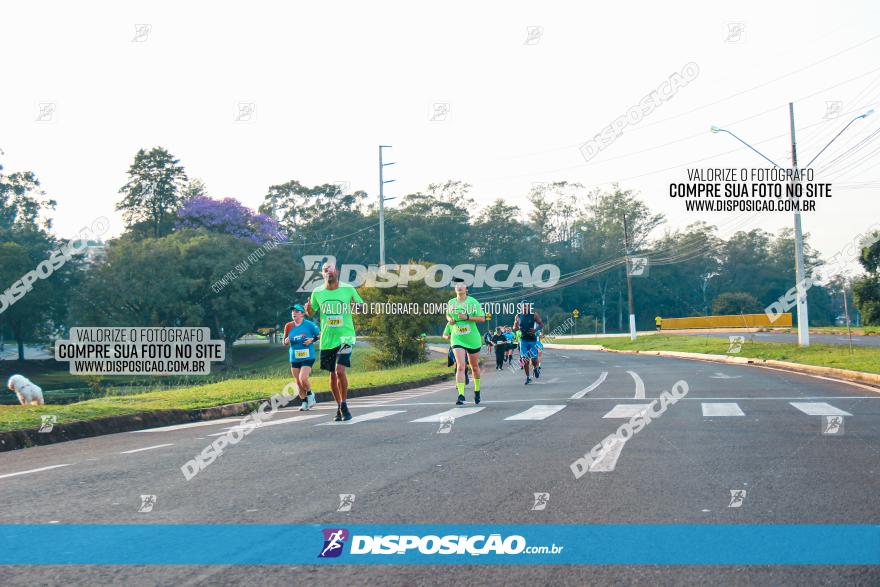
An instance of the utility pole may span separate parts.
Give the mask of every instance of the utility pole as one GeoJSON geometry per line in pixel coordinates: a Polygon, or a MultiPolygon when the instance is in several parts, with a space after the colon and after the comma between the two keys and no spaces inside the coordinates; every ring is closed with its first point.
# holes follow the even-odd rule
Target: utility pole
{"type": "Polygon", "coordinates": [[[393,198],[384,198],[384,185],[395,181],[394,179],[390,180],[384,180],[384,167],[389,166],[394,164],[394,162],[387,163],[383,163],[383,149],[392,147],[387,145],[379,145],[379,241],[379,253],[380,257],[379,262],[380,271],[385,265],[385,246],[384,223],[384,202],[393,198]]]}
{"type": "MultiPolygon", "coordinates": [[[[803,258],[803,237],[799,210],[795,210],[794,216],[795,224],[796,282],[797,295],[798,339],[800,346],[809,346],[809,324],[806,288],[803,283],[805,272],[803,258]]],[[[805,170],[810,168],[817,158],[840,136],[854,123],[873,114],[874,110],[870,109],[865,113],[855,117],[846,124],[805,166],[805,170]]],[[[716,133],[723,132],[729,134],[734,138],[779,169],[784,169],[731,131],[712,125],[709,132],[716,133]]],[[[797,173],[797,159],[793,110],[793,103],[789,102],[793,170],[797,173]]],[[[792,186],[797,182],[792,176],[792,186]]]]}
{"type": "Polygon", "coordinates": [[[842,290],[847,328],[849,339],[850,354],[853,354],[852,336],[850,324],[850,320],[848,310],[847,291],[847,287],[845,277],[842,290]]]}
{"type": "Polygon", "coordinates": [[[633,300],[632,285],[629,254],[628,229],[626,214],[623,215],[626,270],[628,297],[629,319],[630,337],[631,341],[635,341],[637,337],[636,334],[636,328],[633,304],[633,300]]]}
{"type": "MultiPolygon", "coordinates": [[[[794,216],[796,271],[797,307],[798,331],[798,345],[805,348],[810,345],[809,334],[809,320],[808,315],[807,292],[804,281],[805,273],[803,254],[804,249],[800,210],[796,207],[794,216]]],[[[798,183],[794,176],[798,172],[793,103],[789,102],[792,163],[792,169],[794,173],[792,177],[792,186],[798,183]]]]}

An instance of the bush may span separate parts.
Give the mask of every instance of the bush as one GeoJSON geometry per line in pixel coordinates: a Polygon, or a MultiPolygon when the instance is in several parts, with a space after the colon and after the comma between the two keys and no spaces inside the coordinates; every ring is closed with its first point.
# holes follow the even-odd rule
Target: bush
{"type": "MultiPolygon", "coordinates": [[[[421,313],[392,313],[382,311],[354,317],[359,331],[373,336],[378,353],[374,359],[378,365],[385,367],[417,363],[427,361],[426,344],[421,334],[446,321],[442,314],[425,315],[421,313]]],[[[366,304],[415,304],[420,311],[424,304],[436,304],[448,301],[453,296],[448,291],[429,287],[423,282],[410,282],[407,287],[379,288],[361,288],[360,293],[366,304]]]]}

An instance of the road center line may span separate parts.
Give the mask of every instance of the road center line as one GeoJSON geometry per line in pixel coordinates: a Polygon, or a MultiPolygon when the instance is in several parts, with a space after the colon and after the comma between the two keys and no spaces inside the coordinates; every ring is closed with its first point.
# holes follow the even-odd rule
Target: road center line
{"type": "Polygon", "coordinates": [[[168,443],[152,446],[120,452],[119,454],[130,454],[149,450],[161,448],[171,446],[173,446],[173,443],[168,443]]]}
{"type": "Polygon", "coordinates": [[[5,478],[28,474],[38,472],[49,470],[62,467],[70,466],[72,464],[59,464],[45,467],[17,472],[8,474],[0,475],[0,479],[5,478]]]}

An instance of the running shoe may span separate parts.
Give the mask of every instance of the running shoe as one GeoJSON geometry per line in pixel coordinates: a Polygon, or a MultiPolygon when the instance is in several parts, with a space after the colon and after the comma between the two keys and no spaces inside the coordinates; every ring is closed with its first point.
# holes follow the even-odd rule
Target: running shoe
{"type": "Polygon", "coordinates": [[[531,383],[532,381],[533,380],[529,377],[527,377],[524,384],[527,385],[531,383]]]}
{"type": "Polygon", "coordinates": [[[464,405],[465,403],[465,396],[463,395],[459,395],[457,401],[456,400],[456,405],[464,405]]]}
{"type": "Polygon", "coordinates": [[[336,422],[342,421],[343,417],[341,408],[338,408],[337,411],[334,421],[338,421],[336,422]]]}
{"type": "Polygon", "coordinates": [[[301,407],[300,405],[299,411],[308,411],[310,407],[309,403],[307,398],[302,400],[301,407]]]}
{"type": "Polygon", "coordinates": [[[477,391],[476,391],[474,395],[474,403],[476,404],[480,404],[481,398],[481,392],[477,391]]]}
{"type": "Polygon", "coordinates": [[[349,410],[348,410],[347,406],[345,406],[340,408],[340,410],[342,414],[342,420],[347,421],[351,420],[352,416],[349,410]]]}
{"type": "Polygon", "coordinates": [[[306,401],[307,399],[308,408],[310,408],[316,404],[316,399],[313,393],[309,393],[307,396],[306,401]]]}
{"type": "Polygon", "coordinates": [[[540,375],[541,369],[540,366],[536,367],[535,368],[534,373],[536,379],[540,377],[540,375]]]}

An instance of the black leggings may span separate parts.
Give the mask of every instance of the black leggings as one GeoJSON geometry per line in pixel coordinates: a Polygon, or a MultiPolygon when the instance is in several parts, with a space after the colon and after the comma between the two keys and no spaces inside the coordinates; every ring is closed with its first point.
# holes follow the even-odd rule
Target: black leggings
{"type": "Polygon", "coordinates": [[[503,367],[506,349],[501,349],[496,345],[495,351],[496,367],[503,367]]]}

